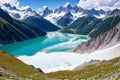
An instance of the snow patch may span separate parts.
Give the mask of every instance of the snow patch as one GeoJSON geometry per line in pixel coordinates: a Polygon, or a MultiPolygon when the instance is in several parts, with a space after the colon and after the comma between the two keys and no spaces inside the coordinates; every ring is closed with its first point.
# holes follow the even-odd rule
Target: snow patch
{"type": "Polygon", "coordinates": [[[66,7],[71,4],[68,2],[63,6],[66,7]]]}
{"type": "Polygon", "coordinates": [[[106,16],[105,14],[101,14],[99,16],[97,15],[93,15],[97,18],[101,18],[100,19],[107,17],[106,16]]]}

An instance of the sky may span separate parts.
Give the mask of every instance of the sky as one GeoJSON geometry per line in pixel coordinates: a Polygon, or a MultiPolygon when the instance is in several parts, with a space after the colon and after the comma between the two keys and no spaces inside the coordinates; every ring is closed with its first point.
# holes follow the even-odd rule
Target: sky
{"type": "Polygon", "coordinates": [[[120,9],[120,0],[0,0],[0,5],[1,5],[5,3],[9,3],[14,6],[16,6],[20,8],[25,8],[29,7],[32,8],[32,9],[37,11],[43,9],[43,6],[47,6],[51,9],[53,9],[57,8],[61,6],[62,6],[66,5],[64,4],[68,2],[73,6],[77,5],[78,6],[83,8],[84,9],[90,9],[94,7],[94,8],[100,10],[98,9],[108,10],[112,10],[117,8],[120,9]]]}
{"type": "Polygon", "coordinates": [[[42,6],[47,6],[51,9],[54,9],[59,7],[63,5],[68,2],[73,6],[77,4],[79,1],[80,0],[18,0],[20,3],[20,5],[24,6],[28,5],[34,9],[37,10],[37,9],[41,9],[44,7],[42,6]]]}

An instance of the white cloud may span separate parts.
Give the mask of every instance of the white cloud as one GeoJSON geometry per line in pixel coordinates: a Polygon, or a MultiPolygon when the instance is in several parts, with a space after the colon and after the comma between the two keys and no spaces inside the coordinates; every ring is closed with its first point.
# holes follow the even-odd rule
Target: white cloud
{"type": "Polygon", "coordinates": [[[14,6],[18,7],[19,6],[19,2],[16,0],[0,0],[0,5],[2,5],[6,3],[8,3],[12,6],[14,6]]]}
{"type": "Polygon", "coordinates": [[[94,7],[95,8],[99,10],[99,9],[110,10],[117,8],[119,8],[120,10],[120,1],[118,0],[80,0],[78,4],[77,3],[78,6],[83,8],[86,9],[90,9],[94,7]]]}
{"type": "Polygon", "coordinates": [[[31,7],[27,6],[20,6],[20,3],[16,0],[0,0],[0,6],[6,3],[8,3],[12,6],[17,6],[15,7],[21,10],[25,10],[31,7]]]}

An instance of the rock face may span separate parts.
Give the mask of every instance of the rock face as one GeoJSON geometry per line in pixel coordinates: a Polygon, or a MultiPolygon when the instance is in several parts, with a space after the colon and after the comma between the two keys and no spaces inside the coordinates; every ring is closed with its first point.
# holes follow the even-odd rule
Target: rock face
{"type": "Polygon", "coordinates": [[[99,64],[103,61],[97,60],[91,60],[91,61],[83,63],[84,64],[79,65],[73,69],[73,71],[77,71],[83,69],[88,66],[90,65],[94,65],[99,63],[99,64]]]}
{"type": "MultiPolygon", "coordinates": [[[[90,40],[91,41],[85,42],[81,44],[76,48],[73,50],[76,52],[81,53],[79,54],[86,53],[90,53],[96,50],[106,48],[114,45],[120,42],[120,21],[118,20],[117,24],[118,22],[118,24],[112,27],[112,28],[100,33],[100,34],[90,40]]],[[[120,16],[116,16],[119,18],[120,18],[120,16]]],[[[103,29],[105,29],[104,27],[103,29]]]]}

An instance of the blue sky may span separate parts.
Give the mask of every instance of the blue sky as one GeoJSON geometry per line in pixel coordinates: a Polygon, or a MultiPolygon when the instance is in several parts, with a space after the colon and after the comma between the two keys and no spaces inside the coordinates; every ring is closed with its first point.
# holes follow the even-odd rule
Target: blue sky
{"type": "Polygon", "coordinates": [[[54,9],[64,5],[64,4],[68,2],[73,6],[75,6],[77,3],[77,7],[78,6],[84,9],[90,9],[94,7],[95,9],[100,10],[100,9],[107,10],[112,10],[117,8],[120,9],[120,0],[0,0],[0,5],[3,5],[5,3],[9,3],[14,6],[20,7],[20,6],[24,7],[28,6],[34,10],[38,11],[39,8],[41,8],[42,10],[43,6],[47,6],[51,9],[54,9]]]}
{"type": "Polygon", "coordinates": [[[40,8],[43,8],[43,6],[47,6],[51,9],[53,9],[58,8],[58,7],[63,5],[68,2],[73,6],[77,4],[79,1],[80,0],[17,0],[21,3],[19,4],[23,6],[29,5],[32,9],[37,10],[40,8]]]}

